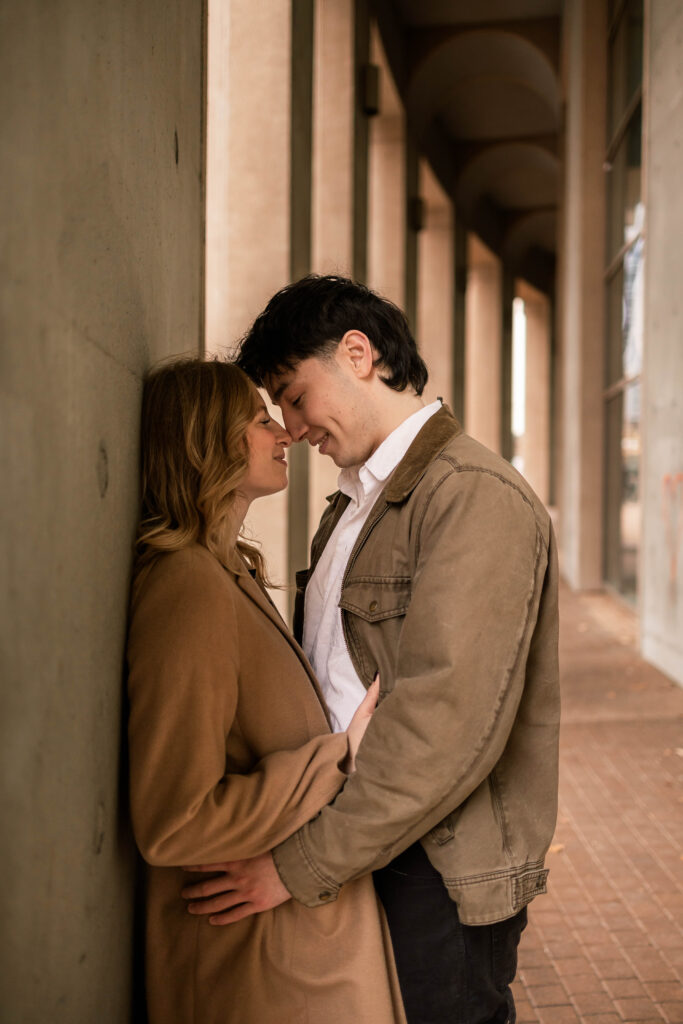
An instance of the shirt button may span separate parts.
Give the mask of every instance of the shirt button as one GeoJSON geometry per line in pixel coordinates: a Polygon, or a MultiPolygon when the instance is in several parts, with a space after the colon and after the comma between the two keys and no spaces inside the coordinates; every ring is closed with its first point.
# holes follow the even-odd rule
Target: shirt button
{"type": "Polygon", "coordinates": [[[318,894],[318,898],[322,901],[327,901],[331,898],[332,894],[331,892],[327,891],[323,891],[318,894]]]}
{"type": "Polygon", "coordinates": [[[376,600],[372,600],[369,606],[369,611],[371,612],[375,612],[378,608],[378,603],[376,600]]]}

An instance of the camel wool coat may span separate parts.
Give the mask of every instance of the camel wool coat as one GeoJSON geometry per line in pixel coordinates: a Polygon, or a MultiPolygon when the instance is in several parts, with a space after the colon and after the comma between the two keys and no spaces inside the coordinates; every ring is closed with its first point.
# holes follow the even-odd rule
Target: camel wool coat
{"type": "Polygon", "coordinates": [[[146,985],[150,1024],[396,1024],[404,1021],[389,939],[369,875],[346,885],[336,901],[311,910],[295,900],[227,926],[211,926],[207,917],[190,915],[180,894],[183,885],[196,878],[180,866],[249,858],[270,849],[302,826],[338,793],[346,778],[340,766],[347,753],[347,736],[331,734],[319,687],[304,656],[262,588],[250,575],[231,573],[201,545],[162,555],[138,576],[133,587],[128,651],[131,812],[136,840],[147,863],[146,985]]]}

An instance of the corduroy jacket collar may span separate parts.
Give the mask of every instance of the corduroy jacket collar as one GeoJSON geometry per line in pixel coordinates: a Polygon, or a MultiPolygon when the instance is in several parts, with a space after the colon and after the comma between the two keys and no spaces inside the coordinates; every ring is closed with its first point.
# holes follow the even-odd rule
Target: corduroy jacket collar
{"type": "Polygon", "coordinates": [[[462,432],[462,428],[447,406],[443,405],[442,409],[433,415],[422,428],[387,483],[384,493],[385,500],[389,503],[397,503],[402,501],[414,490],[429,464],[438,456],[452,439],[462,432]]]}

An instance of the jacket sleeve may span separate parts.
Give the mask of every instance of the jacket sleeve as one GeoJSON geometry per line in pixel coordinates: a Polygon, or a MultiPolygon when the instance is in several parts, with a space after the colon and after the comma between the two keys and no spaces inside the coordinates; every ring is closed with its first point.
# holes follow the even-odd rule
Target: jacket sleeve
{"type": "Polygon", "coordinates": [[[537,613],[547,560],[547,548],[528,500],[517,488],[493,474],[478,470],[452,470],[437,485],[418,530],[411,600],[400,632],[394,685],[372,717],[356,759],[356,770],[333,804],[274,850],[274,859],[283,882],[295,898],[310,907],[335,898],[342,883],[382,866],[426,833],[462,803],[490,773],[505,747],[521,698],[526,658],[537,613]]]}
{"type": "Polygon", "coordinates": [[[275,752],[261,759],[248,774],[226,773],[226,738],[235,721],[238,704],[239,666],[238,635],[232,591],[212,565],[190,551],[165,556],[163,565],[153,567],[133,602],[128,647],[130,790],[134,834],[143,857],[153,865],[169,866],[250,858],[269,849],[295,831],[335,795],[347,777],[339,767],[347,752],[347,735],[320,735],[297,749],[275,752]]]}

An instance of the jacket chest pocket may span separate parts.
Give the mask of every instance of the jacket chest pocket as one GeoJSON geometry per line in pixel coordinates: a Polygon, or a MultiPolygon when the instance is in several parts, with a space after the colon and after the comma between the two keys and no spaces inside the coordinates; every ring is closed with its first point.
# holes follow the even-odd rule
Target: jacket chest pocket
{"type": "Polygon", "coordinates": [[[375,577],[363,576],[347,581],[343,589],[340,601],[345,638],[355,669],[366,685],[370,684],[376,672],[380,672],[381,685],[380,694],[384,695],[391,690],[396,672],[396,658],[404,616],[410,605],[411,593],[411,581],[409,577],[375,577]]]}

